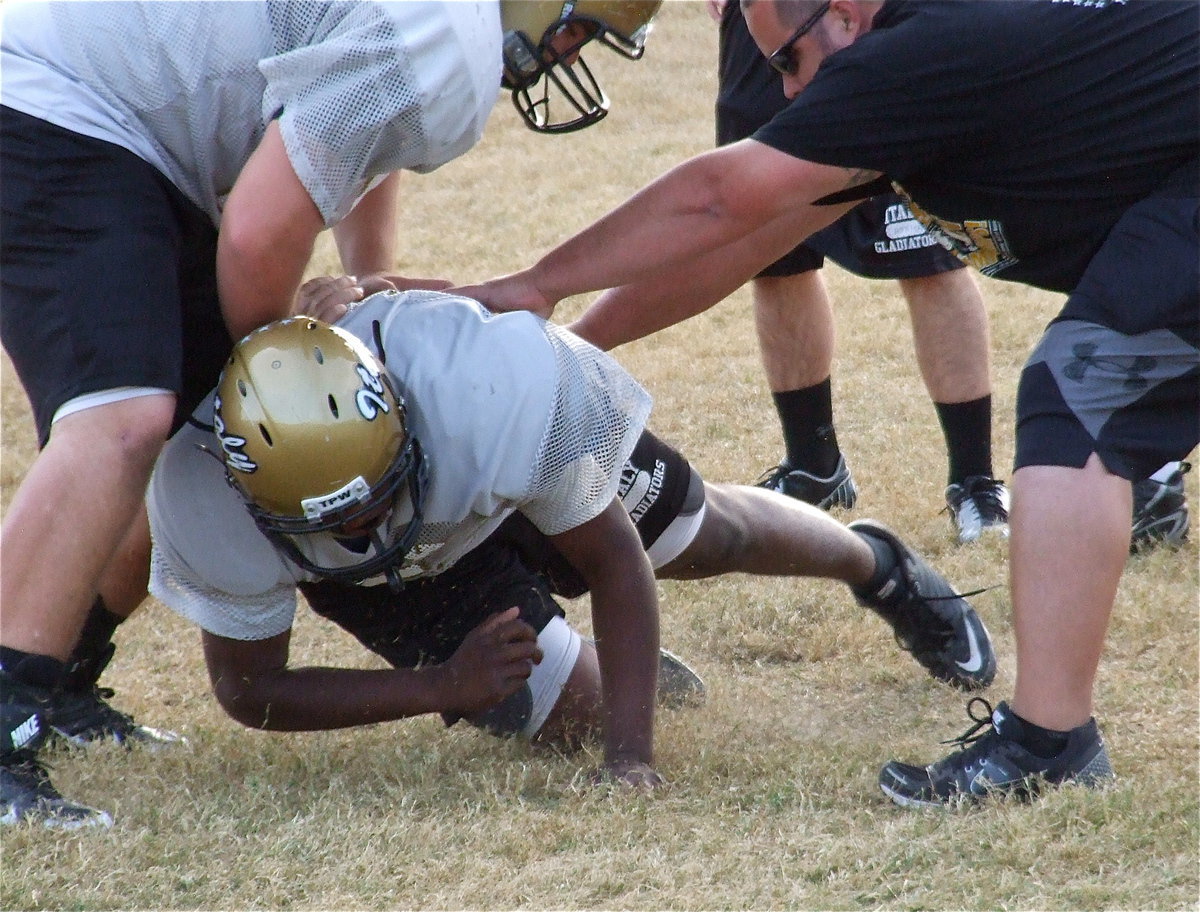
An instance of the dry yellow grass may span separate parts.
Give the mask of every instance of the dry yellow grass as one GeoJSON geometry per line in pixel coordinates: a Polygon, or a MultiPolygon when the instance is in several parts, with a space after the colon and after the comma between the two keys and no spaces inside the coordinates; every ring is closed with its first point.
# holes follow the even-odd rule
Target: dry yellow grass
{"type": "MultiPolygon", "coordinates": [[[[893,808],[874,785],[879,764],[892,757],[931,759],[965,726],[962,696],[932,682],[893,645],[886,629],[833,583],[731,577],[714,582],[661,584],[664,642],[694,663],[711,685],[706,708],[661,717],[657,761],[672,787],[651,798],[598,792],[583,785],[582,774],[597,758],[547,755],[425,718],[345,732],[287,735],[249,732],[225,717],[209,694],[195,630],[152,601],[120,632],[118,656],[106,676],[122,709],[187,734],[187,748],[158,755],[112,748],[53,756],[55,780],[65,792],[113,811],[112,831],[68,834],[9,828],[1,831],[0,907],[58,909],[876,909],[1195,909],[1198,904],[1197,546],[1130,560],[1098,685],[1098,708],[1120,780],[1104,793],[1063,790],[1032,806],[1002,804],[964,813],[912,813],[893,808]]],[[[674,163],[710,145],[716,35],[700,3],[667,3],[646,59],[634,66],[593,54],[615,103],[609,121],[581,135],[545,139],[525,132],[503,100],[479,150],[437,172],[408,181],[401,271],[471,281],[519,267],[674,163]]],[[[839,433],[863,489],[857,515],[877,516],[895,526],[962,587],[996,586],[975,600],[997,640],[1001,668],[990,697],[1003,700],[1012,688],[1013,656],[1003,543],[958,548],[940,508],[945,466],[940,431],[915,369],[905,309],[894,284],[865,282],[828,269],[840,332],[835,377],[839,433]]],[[[744,292],[702,317],[620,350],[618,355],[657,397],[653,423],[715,481],[748,481],[779,456],[778,432],[761,376],[744,292]]],[[[997,467],[1010,463],[1014,381],[1032,341],[1059,304],[1056,296],[984,281],[994,336],[997,467]]],[[[24,397],[4,360],[1,489],[5,506],[35,450],[24,397]]],[[[374,660],[335,629],[302,611],[293,648],[298,662],[370,665],[374,660]]],[[[587,627],[587,601],[567,606],[572,619],[587,627]]],[[[333,267],[325,246],[313,272],[333,267]]],[[[565,320],[585,303],[573,300],[560,309],[565,320]]]]}

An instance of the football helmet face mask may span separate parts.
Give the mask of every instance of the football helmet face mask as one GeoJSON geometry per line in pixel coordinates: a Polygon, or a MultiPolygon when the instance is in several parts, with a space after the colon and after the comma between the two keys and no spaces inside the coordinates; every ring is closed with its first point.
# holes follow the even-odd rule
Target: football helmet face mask
{"type": "Polygon", "coordinates": [[[308,572],[351,584],[383,573],[393,587],[399,585],[398,567],[420,531],[427,469],[418,441],[408,431],[404,401],[393,388],[385,369],[355,336],[313,318],[295,318],[275,322],[248,335],[236,345],[218,383],[213,422],[221,445],[227,480],[241,495],[257,526],[290,560],[308,572]],[[319,533],[369,538],[370,544],[362,560],[348,567],[326,567],[313,563],[301,553],[294,538],[319,533]],[[392,529],[385,540],[380,531],[404,499],[413,513],[405,526],[392,529]]]}
{"type": "Polygon", "coordinates": [[[630,60],[640,59],[653,17],[661,6],[661,0],[577,0],[573,2],[546,0],[501,0],[501,16],[503,28],[504,87],[510,90],[514,105],[529,128],[542,133],[563,133],[582,129],[605,118],[610,102],[579,52],[585,44],[595,40],[630,60]],[[568,29],[580,36],[568,47],[556,49],[551,42],[568,29]]]}

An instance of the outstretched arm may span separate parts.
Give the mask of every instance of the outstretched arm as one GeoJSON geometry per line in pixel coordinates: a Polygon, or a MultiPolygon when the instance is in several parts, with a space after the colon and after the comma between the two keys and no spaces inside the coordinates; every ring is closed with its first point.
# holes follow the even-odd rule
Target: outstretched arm
{"type": "Polygon", "coordinates": [[[415,669],[355,669],[320,667],[288,667],[290,631],[264,640],[244,641],[203,633],[203,645],[212,688],[220,704],[234,719],[250,727],[273,730],[321,730],[368,724],[435,712],[467,715],[494,705],[520,688],[541,656],[532,627],[518,619],[516,607],[493,616],[471,631],[448,662],[415,669]]]}
{"type": "MultiPolygon", "coordinates": [[[[662,270],[650,279],[606,290],[569,328],[584,339],[605,350],[639,339],[705,311],[726,298],[776,259],[774,251],[782,247],[785,252],[801,242],[791,236],[791,227],[781,220],[773,221],[715,253],[705,255],[676,267],[662,270]]],[[[856,202],[824,207],[831,223],[856,205],[856,202]]]]}
{"type": "Polygon", "coordinates": [[[479,285],[455,289],[497,310],[529,309],[548,317],[559,300],[572,295],[645,281],[701,261],[706,256],[731,259],[744,281],[754,269],[772,261],[844,212],[845,208],[812,205],[819,198],[869,182],[876,174],[803,161],[751,139],[693,157],[660,177],[617,208],[553,250],[528,269],[479,285]],[[737,244],[759,232],[765,246],[754,255],[737,244]]]}
{"type": "Polygon", "coordinates": [[[576,528],[550,538],[554,545],[585,579],[591,592],[593,624],[602,682],[605,728],[605,772],[628,785],[652,788],[662,782],[653,768],[653,727],[659,650],[658,607],[653,571],[633,525],[619,499],[615,499],[601,514],[576,528]]]}

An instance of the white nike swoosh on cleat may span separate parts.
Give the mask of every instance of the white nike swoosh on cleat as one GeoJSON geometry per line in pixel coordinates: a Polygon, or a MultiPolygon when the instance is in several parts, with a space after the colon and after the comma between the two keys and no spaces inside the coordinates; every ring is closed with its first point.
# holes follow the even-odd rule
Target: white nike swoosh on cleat
{"type": "Polygon", "coordinates": [[[969,673],[974,673],[980,671],[983,665],[983,656],[978,644],[975,631],[971,625],[967,623],[966,627],[970,653],[968,661],[964,662],[956,660],[956,664],[963,670],[969,673]]]}

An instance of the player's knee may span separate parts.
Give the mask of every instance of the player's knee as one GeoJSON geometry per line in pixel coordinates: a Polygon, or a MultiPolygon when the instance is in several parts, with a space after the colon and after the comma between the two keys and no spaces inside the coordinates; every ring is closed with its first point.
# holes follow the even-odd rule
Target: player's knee
{"type": "Polygon", "coordinates": [[[235,676],[224,675],[213,681],[213,693],[218,703],[228,716],[245,727],[261,730],[271,729],[269,704],[255,698],[254,694],[247,688],[242,686],[244,682],[235,676]]]}
{"type": "Polygon", "coordinates": [[[70,414],[54,424],[50,442],[72,438],[86,440],[89,445],[79,451],[91,454],[89,458],[102,459],[105,451],[111,453],[124,465],[135,471],[148,473],[169,435],[174,413],[174,397],[165,394],[141,396],[81,410],[70,414]]]}

